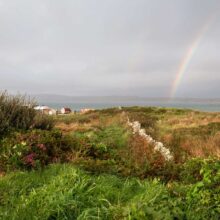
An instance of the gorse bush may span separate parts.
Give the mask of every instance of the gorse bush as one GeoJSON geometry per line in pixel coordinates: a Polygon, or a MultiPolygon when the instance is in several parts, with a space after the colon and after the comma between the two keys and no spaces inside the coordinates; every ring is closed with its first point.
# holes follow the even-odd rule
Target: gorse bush
{"type": "Polygon", "coordinates": [[[33,108],[35,104],[32,100],[28,100],[25,96],[12,96],[7,93],[8,92],[4,92],[0,94],[0,136],[1,136],[12,130],[17,129],[28,129],[32,126],[33,122],[34,119],[36,115],[36,111],[33,108]]]}

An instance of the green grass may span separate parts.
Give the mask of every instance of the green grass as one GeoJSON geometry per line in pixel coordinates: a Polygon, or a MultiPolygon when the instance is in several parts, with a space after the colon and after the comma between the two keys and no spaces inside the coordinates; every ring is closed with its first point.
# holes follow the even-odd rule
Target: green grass
{"type": "MultiPolygon", "coordinates": [[[[112,175],[94,175],[84,172],[69,164],[56,165],[51,165],[41,171],[22,172],[10,173],[0,179],[0,218],[3,219],[65,219],[217,219],[220,215],[220,210],[219,195],[214,193],[210,194],[207,187],[202,191],[201,183],[205,184],[205,181],[194,184],[185,185],[174,183],[172,187],[166,186],[157,179],[141,181],[136,178],[122,178],[112,175]],[[212,207],[208,200],[211,200],[212,207]]],[[[212,186],[213,190],[217,186],[212,186]]]]}
{"type": "MultiPolygon", "coordinates": [[[[136,179],[121,179],[115,176],[104,175],[98,176],[92,176],[81,171],[69,165],[52,165],[42,172],[41,171],[12,173],[4,177],[0,182],[1,196],[1,207],[0,212],[3,219],[78,219],[117,219],[120,217],[127,217],[131,214],[130,212],[138,202],[138,196],[145,204],[149,203],[153,213],[160,207],[153,207],[153,204],[164,197],[167,201],[168,193],[164,186],[156,181],[141,182],[136,179]]],[[[169,216],[171,214],[169,209],[163,212],[169,216]]]]}

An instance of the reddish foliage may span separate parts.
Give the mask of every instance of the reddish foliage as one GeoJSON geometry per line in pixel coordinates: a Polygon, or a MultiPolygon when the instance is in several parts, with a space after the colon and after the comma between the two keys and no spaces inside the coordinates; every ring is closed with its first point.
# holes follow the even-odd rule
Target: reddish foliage
{"type": "Polygon", "coordinates": [[[26,165],[30,166],[35,167],[35,160],[36,154],[35,153],[31,153],[29,154],[26,156],[25,156],[23,160],[25,165],[26,165]]]}

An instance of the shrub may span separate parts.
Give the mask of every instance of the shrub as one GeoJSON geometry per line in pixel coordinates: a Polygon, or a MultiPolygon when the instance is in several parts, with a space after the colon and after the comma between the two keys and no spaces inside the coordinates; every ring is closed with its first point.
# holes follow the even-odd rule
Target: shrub
{"type": "Polygon", "coordinates": [[[200,175],[202,176],[201,180],[197,182],[193,186],[188,192],[186,198],[186,202],[187,206],[186,207],[188,218],[195,213],[194,212],[193,210],[197,210],[198,214],[198,216],[197,214],[198,219],[219,219],[220,213],[220,184],[219,186],[220,180],[220,162],[218,161],[213,160],[209,159],[210,160],[204,160],[199,162],[202,164],[202,168],[200,170],[200,175]]]}
{"type": "Polygon", "coordinates": [[[50,116],[39,113],[37,113],[34,119],[33,125],[32,127],[36,129],[49,130],[51,130],[54,126],[55,122],[53,118],[50,116]]]}
{"type": "Polygon", "coordinates": [[[63,135],[60,131],[56,130],[48,131],[37,130],[33,130],[25,133],[12,133],[14,134],[5,138],[0,142],[1,146],[0,151],[0,170],[4,171],[8,169],[10,170],[22,168],[27,169],[43,167],[49,163],[58,162],[63,162],[68,160],[68,152],[71,152],[75,150],[77,143],[76,145],[75,139],[69,137],[69,135],[63,135]]]}
{"type": "Polygon", "coordinates": [[[8,92],[4,92],[0,94],[0,122],[1,120],[0,127],[0,136],[2,136],[14,129],[28,129],[32,126],[34,118],[36,114],[35,110],[33,108],[35,104],[32,100],[28,100],[25,96],[21,96],[17,95],[18,96],[12,96],[7,93],[8,92]]]}
{"type": "Polygon", "coordinates": [[[202,179],[202,175],[200,173],[201,168],[202,170],[203,161],[202,159],[196,158],[195,159],[191,159],[186,161],[182,166],[180,173],[179,173],[181,181],[185,183],[195,183],[201,180],[202,179]]]}

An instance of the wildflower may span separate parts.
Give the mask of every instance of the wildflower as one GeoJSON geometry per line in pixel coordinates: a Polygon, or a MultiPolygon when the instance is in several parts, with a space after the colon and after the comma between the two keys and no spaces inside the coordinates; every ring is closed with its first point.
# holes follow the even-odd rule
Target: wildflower
{"type": "Polygon", "coordinates": [[[25,164],[33,166],[35,166],[35,162],[34,159],[36,155],[35,153],[31,153],[29,154],[26,156],[25,156],[24,160],[25,164]]]}
{"type": "Polygon", "coordinates": [[[22,141],[21,144],[22,146],[26,146],[26,142],[22,141]]]}
{"type": "Polygon", "coordinates": [[[154,146],[154,151],[157,151],[161,153],[165,160],[170,161],[168,160],[173,160],[173,157],[170,152],[168,148],[164,147],[163,143],[159,142],[158,142],[151,137],[150,135],[146,134],[146,133],[145,129],[141,129],[141,125],[140,122],[136,121],[132,122],[129,121],[129,117],[128,120],[128,124],[131,128],[132,126],[133,134],[139,133],[138,134],[145,139],[148,143],[152,143],[154,146]]]}
{"type": "Polygon", "coordinates": [[[16,149],[17,147],[17,145],[15,145],[14,144],[13,149],[16,149]]]}

